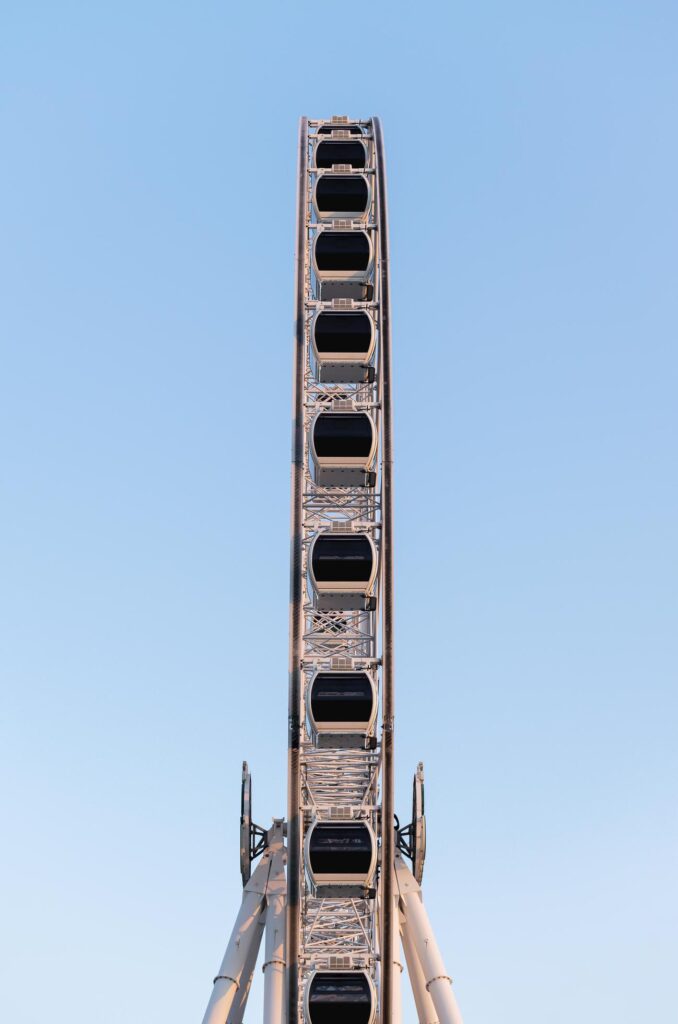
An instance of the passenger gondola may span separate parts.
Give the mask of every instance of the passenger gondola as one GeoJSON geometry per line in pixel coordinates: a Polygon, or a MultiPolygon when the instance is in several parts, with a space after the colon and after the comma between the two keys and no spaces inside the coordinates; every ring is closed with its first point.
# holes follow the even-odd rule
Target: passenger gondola
{"type": "Polygon", "coordinates": [[[374,728],[377,711],[377,694],[375,682],[371,675],[364,671],[348,672],[330,672],[318,671],[312,678],[308,688],[306,705],[309,731],[317,747],[373,748],[376,743],[374,728]]]}
{"type": "Polygon", "coordinates": [[[360,382],[374,379],[374,367],[370,365],[373,358],[376,344],[376,334],[371,316],[365,311],[345,312],[321,311],[314,318],[311,334],[311,347],[315,372],[320,382],[360,382]]]}
{"type": "Polygon", "coordinates": [[[306,1024],[373,1024],[376,1016],[376,995],[373,983],[366,971],[315,971],[309,978],[304,995],[304,1012],[306,1024]]]}
{"type": "Polygon", "coordinates": [[[339,122],[335,122],[318,127],[317,134],[322,135],[332,135],[335,131],[347,132],[352,135],[362,135],[363,133],[362,129],[359,125],[353,124],[350,125],[339,122]]]}
{"type": "Polygon", "coordinates": [[[367,215],[370,198],[370,190],[366,176],[357,174],[322,173],[316,179],[313,194],[313,205],[318,218],[322,220],[337,218],[363,218],[367,215]]]}
{"type": "Polygon", "coordinates": [[[377,555],[374,543],[368,535],[363,533],[340,534],[327,531],[316,536],[311,546],[309,562],[309,580],[316,606],[324,610],[372,610],[377,606],[374,591],[378,565],[377,555]]]}
{"type": "Polygon", "coordinates": [[[371,416],[363,412],[320,412],[313,420],[310,431],[310,446],[314,481],[323,486],[374,486],[376,475],[374,471],[377,449],[377,431],[371,416]]]}
{"type": "Polygon", "coordinates": [[[334,166],[349,166],[353,168],[365,168],[367,161],[367,148],[364,141],[357,139],[335,139],[331,135],[326,139],[317,142],[315,150],[315,164],[317,169],[328,169],[334,166]]]}
{"type": "Polygon", "coordinates": [[[362,283],[368,280],[373,258],[372,244],[367,232],[360,230],[343,231],[326,228],[316,234],[313,247],[313,263],[316,276],[320,281],[336,281],[362,283]]]}
{"type": "Polygon", "coordinates": [[[307,831],[305,843],[305,861],[310,883],[316,897],[340,897],[355,898],[371,894],[377,859],[377,846],[375,834],[367,821],[320,821],[316,820],[307,831]]]}

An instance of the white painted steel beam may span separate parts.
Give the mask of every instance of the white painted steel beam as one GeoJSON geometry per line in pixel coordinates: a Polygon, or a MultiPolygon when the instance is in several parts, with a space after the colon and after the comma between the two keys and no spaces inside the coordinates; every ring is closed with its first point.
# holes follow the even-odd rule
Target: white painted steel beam
{"type": "Polygon", "coordinates": [[[402,918],[402,940],[409,981],[416,1007],[419,1024],[439,1024],[439,1022],[431,996],[426,987],[426,982],[422,968],[416,953],[410,933],[404,926],[404,918],[402,918]]]}
{"type": "Polygon", "coordinates": [[[250,944],[247,960],[243,969],[240,983],[227,1019],[228,1024],[242,1024],[253,979],[260,948],[261,938],[268,916],[268,909],[264,905],[260,921],[260,940],[250,944]]]}
{"type": "Polygon", "coordinates": [[[255,962],[261,941],[265,919],[265,887],[270,865],[269,861],[262,860],[243,891],[241,906],[222,961],[203,1020],[203,1024],[225,1024],[236,1002],[241,985],[246,986],[250,979],[246,973],[253,956],[255,962]]]}
{"type": "Polygon", "coordinates": [[[393,906],[392,951],[391,961],[392,965],[392,994],[391,1017],[392,1024],[401,1024],[402,1016],[402,996],[401,983],[403,968],[401,960],[401,940],[399,924],[399,898],[396,893],[393,906]]]}
{"type": "Polygon", "coordinates": [[[286,902],[285,853],[282,836],[283,828],[282,822],[276,822],[271,832],[272,839],[271,843],[272,861],[267,887],[267,910],[265,948],[265,955],[263,967],[264,979],[264,1024],[285,1024],[287,1017],[287,1009],[285,1003],[285,977],[286,902]]]}
{"type": "MultiPolygon", "coordinates": [[[[408,968],[414,952],[421,969],[426,990],[433,1004],[438,1024],[464,1024],[452,987],[452,980],[447,972],[424,905],[420,887],[398,853],[396,857],[396,874],[403,916],[403,936],[406,953],[409,947],[408,968]]],[[[415,968],[413,974],[419,975],[415,968]]],[[[430,1006],[424,1012],[430,1012],[430,1006]]]]}

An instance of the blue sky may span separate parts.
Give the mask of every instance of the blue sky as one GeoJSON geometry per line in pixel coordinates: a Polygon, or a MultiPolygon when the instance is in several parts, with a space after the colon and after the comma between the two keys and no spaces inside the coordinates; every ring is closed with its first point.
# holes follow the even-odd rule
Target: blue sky
{"type": "Polygon", "coordinates": [[[239,899],[237,819],[241,760],[253,766],[255,815],[264,825],[285,807],[289,473],[296,135],[298,115],[381,115],[388,149],[392,244],[396,437],[398,806],[406,817],[415,762],[426,764],[429,847],[424,890],[467,1024],[673,1021],[677,899],[676,872],[676,369],[678,8],[663,2],[395,4],[39,3],[5,4],[0,19],[0,341],[2,780],[0,1016],[13,1024],[135,1024],[200,1020],[239,899]]]}

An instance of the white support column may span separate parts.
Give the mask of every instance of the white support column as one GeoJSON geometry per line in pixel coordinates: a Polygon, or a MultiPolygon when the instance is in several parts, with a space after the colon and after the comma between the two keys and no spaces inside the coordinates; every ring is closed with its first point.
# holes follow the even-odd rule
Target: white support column
{"type": "Polygon", "coordinates": [[[268,917],[266,930],[265,961],[263,966],[264,980],[264,1024],[285,1024],[286,1016],[286,1008],[284,1004],[285,982],[284,942],[285,938],[285,899],[281,896],[275,896],[269,901],[268,917]]]}
{"type": "Polygon", "coordinates": [[[403,919],[402,924],[402,940],[410,984],[413,993],[419,1024],[440,1024],[430,994],[427,989],[422,968],[417,956],[412,939],[403,919]]]}
{"type": "Polygon", "coordinates": [[[264,980],[264,1009],[263,1020],[264,1024],[285,1024],[287,1013],[285,994],[285,954],[286,908],[285,852],[283,844],[282,821],[276,821],[271,832],[271,848],[273,859],[267,889],[267,915],[265,949],[265,961],[263,966],[264,980]]]}
{"type": "Polygon", "coordinates": [[[236,994],[226,1024],[242,1024],[249,994],[252,983],[261,942],[264,932],[264,928],[269,915],[265,904],[258,923],[259,940],[252,942],[242,974],[239,987],[236,994]]]}
{"type": "Polygon", "coordinates": [[[451,979],[447,972],[434,936],[428,916],[423,904],[420,887],[398,853],[396,860],[396,874],[401,896],[404,918],[404,933],[411,942],[422,970],[426,990],[430,994],[439,1024],[463,1024],[462,1017],[453,992],[451,979]]]}
{"type": "Polygon", "coordinates": [[[395,885],[394,887],[396,894],[393,901],[392,952],[392,992],[391,1015],[391,1024],[401,1024],[402,1016],[402,1003],[401,978],[403,969],[401,960],[399,916],[399,899],[395,885]]]}
{"type": "Polygon", "coordinates": [[[425,909],[420,894],[413,893],[404,898],[405,910],[405,926],[410,934],[423,971],[427,989],[433,1002],[440,1024],[463,1024],[461,1014],[452,989],[452,981],[446,970],[425,909]]]}
{"type": "Polygon", "coordinates": [[[245,972],[255,948],[254,960],[261,941],[265,917],[265,894],[270,865],[270,859],[264,857],[244,889],[241,907],[224,955],[203,1020],[203,1024],[226,1024],[241,984],[246,985],[249,980],[245,972]]]}

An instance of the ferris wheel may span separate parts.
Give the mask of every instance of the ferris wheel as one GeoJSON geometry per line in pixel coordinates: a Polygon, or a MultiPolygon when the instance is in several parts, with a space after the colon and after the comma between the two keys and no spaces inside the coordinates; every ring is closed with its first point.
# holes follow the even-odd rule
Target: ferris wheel
{"type": "Polygon", "coordinates": [[[414,774],[412,822],[401,827],[394,809],[393,468],[389,259],[385,154],[380,120],[337,118],[299,121],[293,418],[287,815],[265,830],[253,822],[251,776],[243,764],[240,859],[244,890],[242,904],[202,1024],[241,1024],[264,933],[264,1024],[401,1024],[401,944],[420,1024],[461,1024],[461,1016],[420,894],[426,848],[423,765],[414,774]]]}

